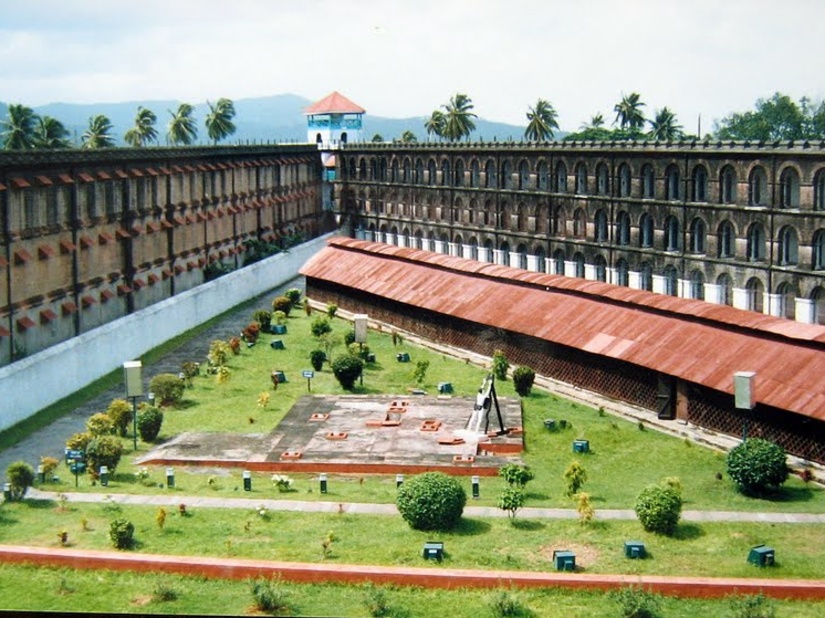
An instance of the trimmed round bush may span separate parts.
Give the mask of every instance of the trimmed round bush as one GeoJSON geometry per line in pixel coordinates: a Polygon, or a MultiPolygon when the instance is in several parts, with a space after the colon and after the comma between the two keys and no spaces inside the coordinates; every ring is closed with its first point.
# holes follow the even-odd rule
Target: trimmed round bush
{"type": "Polygon", "coordinates": [[[302,290],[298,288],[290,288],[283,294],[288,298],[293,306],[297,306],[301,300],[302,290]]]}
{"type": "Polygon", "coordinates": [[[682,505],[682,500],[678,491],[671,486],[661,485],[650,485],[642,490],[637,499],[635,506],[635,512],[644,529],[650,532],[665,534],[672,534],[680,518],[682,505]]]}
{"type": "Polygon", "coordinates": [[[126,437],[129,426],[132,421],[133,409],[131,404],[127,401],[123,399],[113,399],[106,411],[113,424],[117,433],[122,437],[126,437]]]}
{"type": "Polygon", "coordinates": [[[6,471],[6,476],[11,488],[11,496],[12,500],[21,500],[25,495],[29,487],[33,485],[35,474],[34,470],[31,465],[23,461],[17,461],[10,464],[6,471]]]}
{"type": "Polygon", "coordinates": [[[156,400],[160,402],[160,405],[175,405],[182,399],[185,389],[185,381],[178,376],[170,373],[163,373],[155,376],[150,380],[149,390],[154,393],[156,400]]]}
{"type": "Polygon", "coordinates": [[[139,436],[143,442],[153,442],[156,440],[161,428],[163,420],[163,412],[154,406],[147,406],[139,411],[137,422],[139,436]]]}
{"type": "Polygon", "coordinates": [[[288,316],[292,308],[293,304],[291,300],[286,296],[279,296],[274,298],[272,302],[272,307],[273,311],[282,311],[288,316]]]}
{"type": "Polygon", "coordinates": [[[113,420],[108,414],[102,413],[95,413],[87,419],[86,426],[87,431],[94,436],[111,435],[115,432],[115,426],[113,420]]]}
{"type": "Polygon", "coordinates": [[[87,470],[93,478],[97,478],[101,466],[107,466],[109,473],[113,473],[119,462],[123,452],[123,444],[119,438],[112,436],[99,436],[92,439],[87,446],[86,453],[87,470]]]}
{"type": "Polygon", "coordinates": [[[531,368],[524,366],[519,366],[513,371],[512,376],[515,390],[521,397],[525,397],[529,396],[535,379],[535,372],[531,368]]]}
{"type": "Polygon", "coordinates": [[[352,390],[356,380],[361,376],[363,369],[363,361],[359,358],[350,354],[346,354],[335,358],[332,362],[332,369],[335,376],[338,381],[345,390],[352,390]]]}
{"type": "Polygon", "coordinates": [[[73,435],[66,441],[66,447],[72,450],[80,450],[85,451],[89,443],[93,438],[92,434],[88,432],[81,432],[73,435]]]}
{"type": "Polygon", "coordinates": [[[320,338],[324,335],[332,331],[332,327],[329,319],[325,316],[318,316],[313,319],[310,326],[311,334],[316,338],[320,338]]]}
{"type": "Polygon", "coordinates": [[[321,371],[324,363],[327,359],[326,354],[323,350],[317,349],[310,352],[310,362],[312,366],[315,371],[321,371]]]}
{"type": "Polygon", "coordinates": [[[744,493],[751,494],[760,494],[770,487],[778,487],[787,480],[788,474],[785,450],[780,446],[767,440],[759,438],[749,438],[730,451],[727,456],[727,470],[729,475],[744,493]]]}
{"type": "Polygon", "coordinates": [[[433,530],[449,530],[455,527],[461,518],[466,501],[466,494],[460,483],[454,478],[439,472],[429,472],[414,476],[407,480],[399,487],[396,504],[401,516],[413,529],[426,531],[433,530]]]}
{"type": "Polygon", "coordinates": [[[113,520],[110,524],[109,537],[114,547],[118,549],[128,549],[132,547],[134,543],[134,526],[130,521],[120,518],[113,520]]]}

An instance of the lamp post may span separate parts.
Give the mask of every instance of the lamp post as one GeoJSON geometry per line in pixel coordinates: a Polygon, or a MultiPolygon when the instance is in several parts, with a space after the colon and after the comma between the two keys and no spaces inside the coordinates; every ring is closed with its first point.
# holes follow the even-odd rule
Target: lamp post
{"type": "Polygon", "coordinates": [[[748,424],[752,409],[755,407],[755,372],[742,371],[734,373],[734,384],[735,406],[736,408],[744,411],[743,430],[742,441],[747,440],[748,424]]]}
{"type": "MultiPolygon", "coordinates": [[[[359,349],[363,362],[363,345],[367,342],[368,319],[368,314],[355,314],[353,317],[354,320],[355,342],[359,343],[359,349]]],[[[360,386],[363,386],[363,368],[360,377],[360,386]]]]}
{"type": "Polygon", "coordinates": [[[123,363],[124,375],[124,379],[126,387],[126,397],[131,398],[133,406],[133,428],[134,450],[137,451],[137,399],[142,396],[142,378],[141,373],[142,369],[142,365],[141,361],[128,361],[123,363]]]}

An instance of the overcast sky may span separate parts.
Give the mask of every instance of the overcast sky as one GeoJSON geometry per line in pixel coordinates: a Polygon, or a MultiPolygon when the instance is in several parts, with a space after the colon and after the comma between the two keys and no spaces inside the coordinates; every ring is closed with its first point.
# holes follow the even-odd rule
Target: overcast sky
{"type": "Polygon", "coordinates": [[[599,111],[611,123],[614,105],[624,93],[640,92],[648,117],[664,105],[673,109],[686,130],[694,131],[700,113],[704,133],[729,112],[751,110],[755,101],[781,91],[797,99],[805,95],[816,101],[825,98],[825,1],[815,0],[314,0],[0,0],[0,101],[35,106],[52,102],[84,103],[166,99],[198,103],[224,96],[235,100],[290,92],[316,100],[336,89],[375,115],[398,117],[425,116],[457,92],[469,94],[482,118],[524,125],[526,108],[542,97],[555,105],[562,130],[574,130],[599,111]]]}

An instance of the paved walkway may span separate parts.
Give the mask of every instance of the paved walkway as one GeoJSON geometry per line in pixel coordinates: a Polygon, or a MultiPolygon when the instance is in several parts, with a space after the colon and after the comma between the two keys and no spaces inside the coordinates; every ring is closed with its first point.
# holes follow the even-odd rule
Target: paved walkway
{"type": "MultiPolygon", "coordinates": [[[[175,507],[182,503],[189,508],[213,508],[256,509],[262,506],[269,510],[277,511],[394,515],[398,513],[394,504],[326,502],[287,500],[236,498],[221,498],[206,496],[189,496],[156,494],[148,495],[62,492],[70,503],[104,503],[109,502],[130,505],[168,506],[175,507]]],[[[825,524],[825,514],[793,513],[734,512],[726,511],[689,511],[682,511],[682,520],[690,522],[746,522],[769,523],[804,523],[825,524]]],[[[517,512],[520,519],[578,519],[578,513],[573,509],[526,507],[517,512]]],[[[507,517],[507,513],[495,507],[469,505],[464,508],[464,515],[471,517],[507,517]]],[[[596,511],[596,519],[615,520],[637,520],[634,510],[600,509],[596,511]]],[[[48,492],[33,488],[27,493],[27,498],[57,500],[58,492],[48,492]]]]}

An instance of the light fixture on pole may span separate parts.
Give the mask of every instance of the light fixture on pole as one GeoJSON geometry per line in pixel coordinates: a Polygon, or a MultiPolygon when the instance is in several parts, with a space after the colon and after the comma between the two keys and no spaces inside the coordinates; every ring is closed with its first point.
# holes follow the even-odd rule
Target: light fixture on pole
{"type": "Polygon", "coordinates": [[[134,450],[137,450],[137,399],[142,396],[142,365],[141,361],[128,361],[123,363],[124,375],[124,379],[126,387],[126,397],[132,399],[133,409],[133,426],[134,450]]]}

